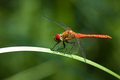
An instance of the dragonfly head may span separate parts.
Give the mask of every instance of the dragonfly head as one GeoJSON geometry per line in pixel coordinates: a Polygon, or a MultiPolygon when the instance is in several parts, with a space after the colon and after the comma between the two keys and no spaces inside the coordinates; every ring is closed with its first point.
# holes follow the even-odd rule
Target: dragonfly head
{"type": "Polygon", "coordinates": [[[61,39],[61,36],[58,34],[57,33],[54,37],[54,40],[59,43],[59,42],[63,41],[61,39]]]}

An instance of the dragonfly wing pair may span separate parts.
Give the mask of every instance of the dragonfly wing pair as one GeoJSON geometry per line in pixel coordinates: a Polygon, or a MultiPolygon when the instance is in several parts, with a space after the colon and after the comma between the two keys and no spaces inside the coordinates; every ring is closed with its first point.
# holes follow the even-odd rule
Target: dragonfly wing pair
{"type": "MultiPolygon", "coordinates": [[[[68,46],[68,48],[71,54],[74,54],[78,52],[80,48],[80,50],[82,55],[86,63],[86,57],[83,47],[82,42],[83,42],[81,38],[75,38],[77,39],[70,40],[68,46]]],[[[59,20],[60,25],[66,30],[72,30],[69,28],[59,20]]]]}

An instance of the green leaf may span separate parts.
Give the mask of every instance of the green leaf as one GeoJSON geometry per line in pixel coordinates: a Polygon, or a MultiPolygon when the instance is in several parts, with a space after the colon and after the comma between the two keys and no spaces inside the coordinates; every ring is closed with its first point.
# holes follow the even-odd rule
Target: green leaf
{"type": "MultiPolygon", "coordinates": [[[[81,57],[76,55],[70,55],[67,53],[68,54],[54,51],[49,50],[51,49],[46,48],[36,47],[22,46],[16,46],[14,47],[10,47],[0,48],[0,53],[14,52],[17,51],[33,51],[42,52],[54,54],[63,56],[71,58],[82,62],[85,62],[84,60],[85,59],[81,57]]],[[[101,65],[90,60],[86,59],[86,65],[87,64],[89,64],[102,70],[110,74],[119,79],[120,79],[120,75],[119,75],[107,68],[101,65]]]]}

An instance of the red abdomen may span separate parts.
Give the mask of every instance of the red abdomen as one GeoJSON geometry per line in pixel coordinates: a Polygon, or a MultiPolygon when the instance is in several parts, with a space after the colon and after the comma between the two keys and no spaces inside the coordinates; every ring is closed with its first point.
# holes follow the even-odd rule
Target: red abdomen
{"type": "Polygon", "coordinates": [[[111,37],[107,35],[99,35],[89,34],[85,34],[77,33],[77,37],[79,38],[88,37],[93,37],[102,38],[106,38],[107,40],[107,38],[111,39],[111,37]]]}

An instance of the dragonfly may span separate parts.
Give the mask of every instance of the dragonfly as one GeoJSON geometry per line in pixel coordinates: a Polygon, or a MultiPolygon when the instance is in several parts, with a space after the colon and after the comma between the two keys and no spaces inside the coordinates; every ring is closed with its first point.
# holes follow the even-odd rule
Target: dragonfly
{"type": "Polygon", "coordinates": [[[85,62],[86,62],[86,57],[82,47],[81,46],[81,41],[80,43],[81,40],[79,39],[86,37],[93,37],[100,38],[109,39],[113,38],[108,35],[102,35],[96,34],[98,35],[94,34],[87,34],[77,33],[73,31],[59,20],[59,23],[58,23],[43,15],[43,17],[44,17],[56,24],[60,26],[66,30],[66,31],[61,34],[57,34],[54,36],[54,40],[57,42],[52,49],[53,51],[55,47],[55,46],[59,44],[60,43],[61,43],[57,49],[55,49],[55,51],[65,49],[67,50],[66,44],[64,43],[72,44],[73,45],[69,51],[69,52],[71,55],[73,51],[74,53],[74,49],[77,47],[80,47],[78,48],[81,52],[82,56],[83,57],[85,62]],[[76,39],[76,42],[72,42],[72,40],[73,40],[76,39]],[[63,48],[60,48],[62,44],[63,44],[63,48]]]}

